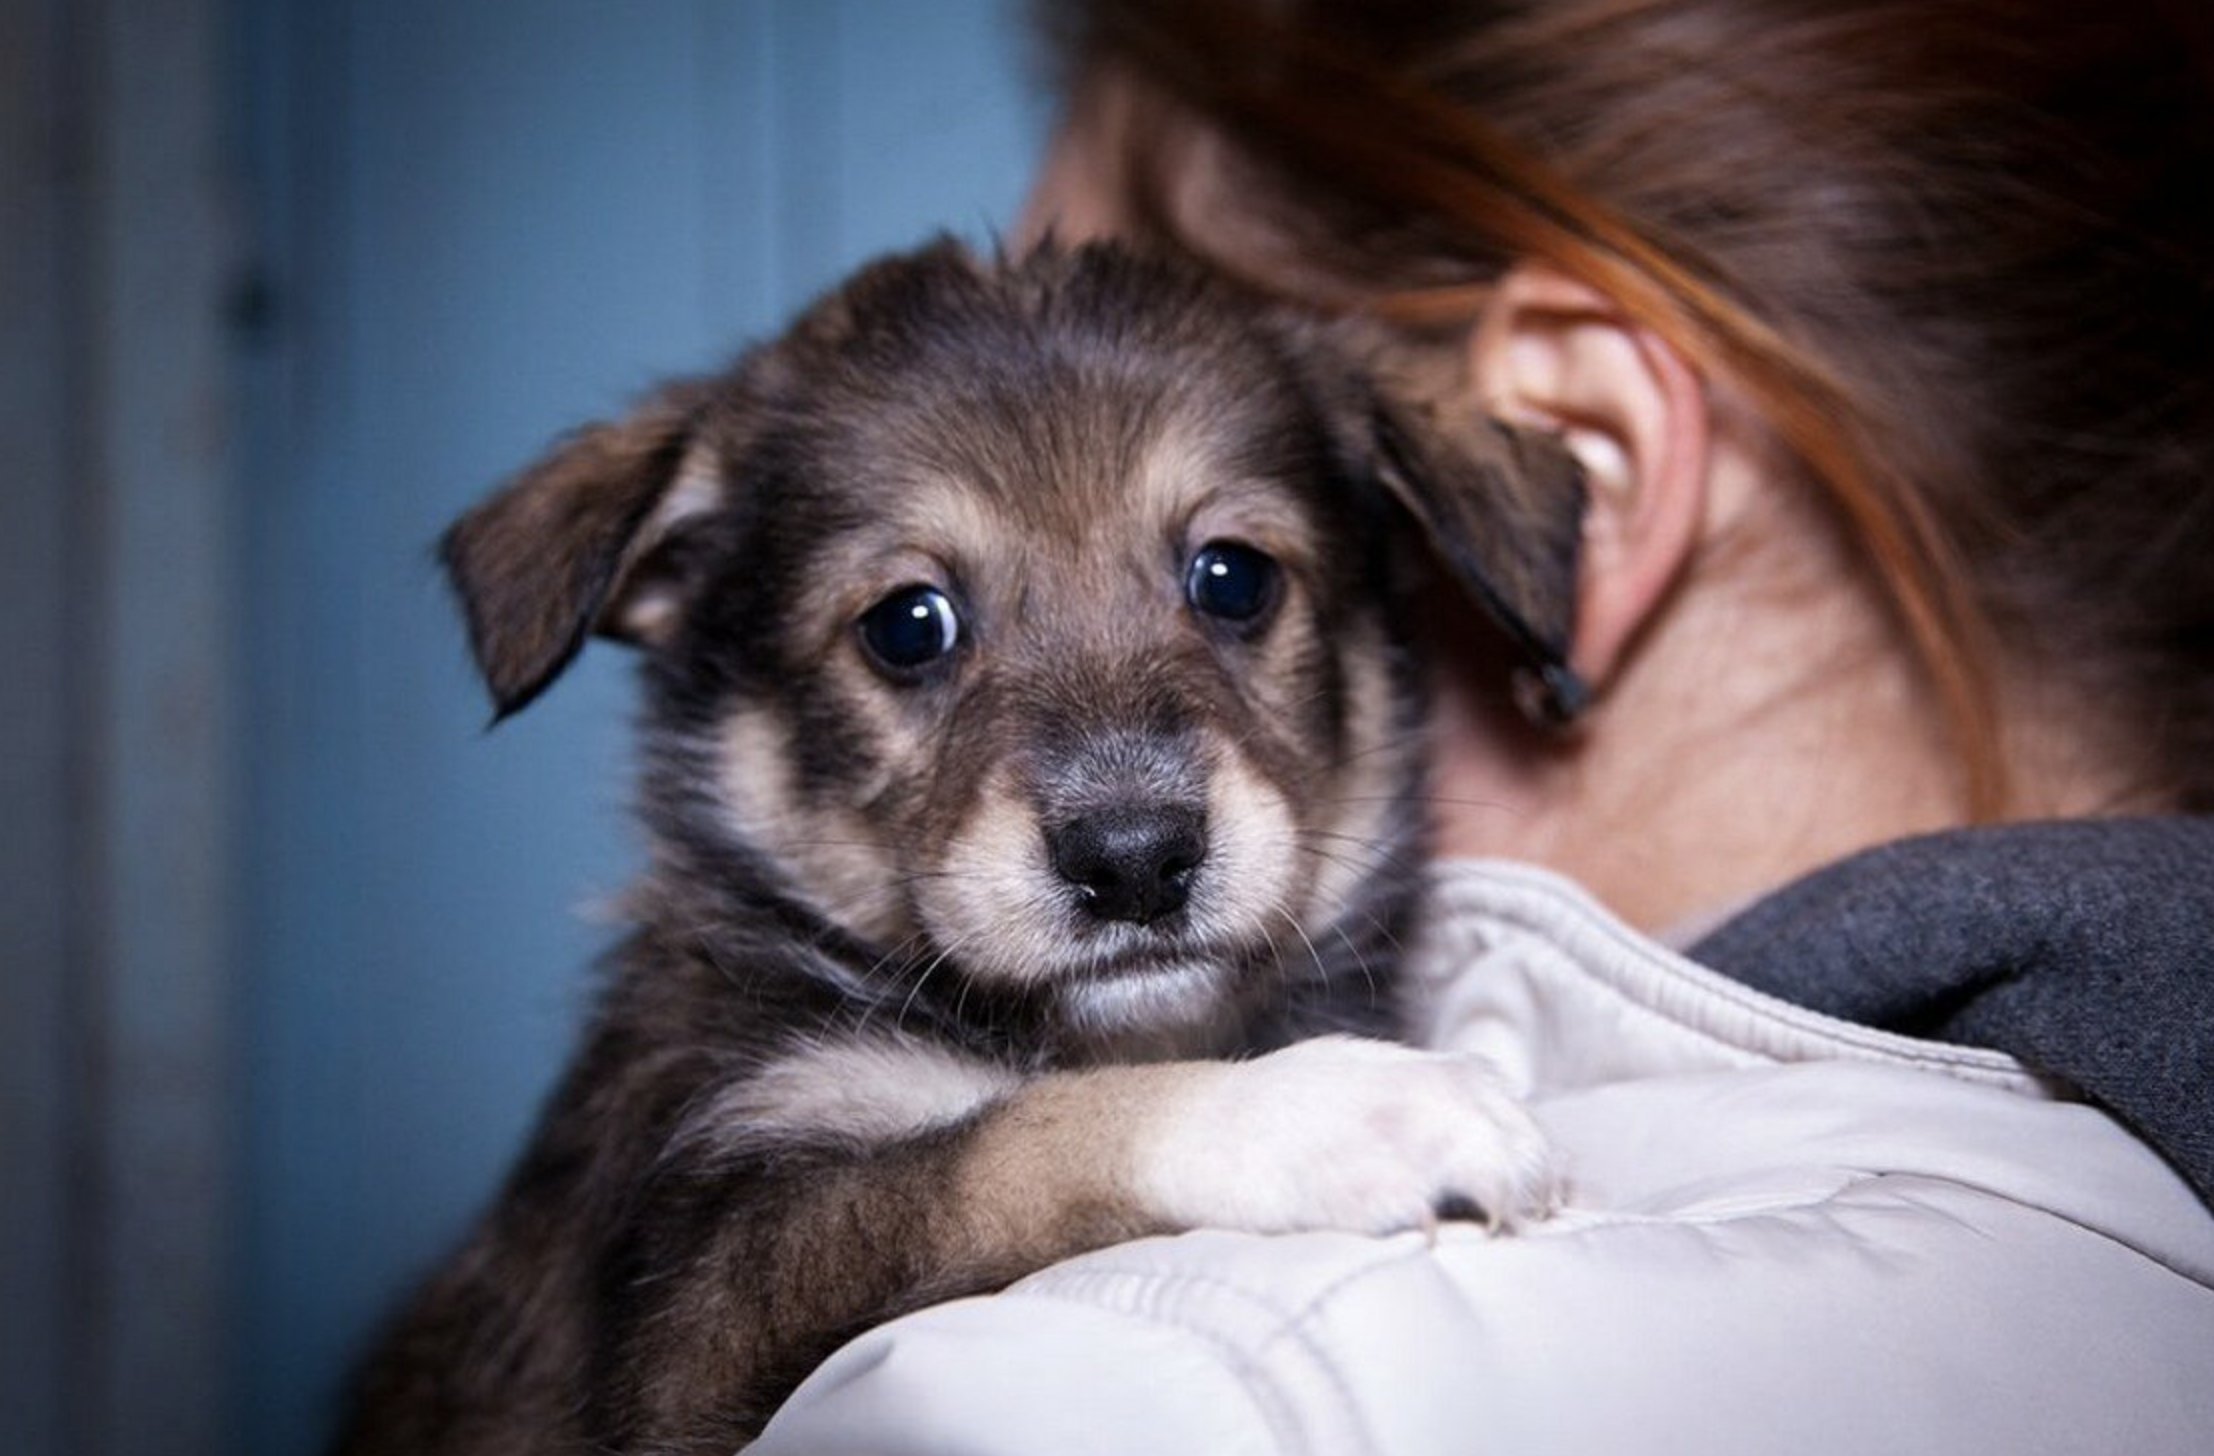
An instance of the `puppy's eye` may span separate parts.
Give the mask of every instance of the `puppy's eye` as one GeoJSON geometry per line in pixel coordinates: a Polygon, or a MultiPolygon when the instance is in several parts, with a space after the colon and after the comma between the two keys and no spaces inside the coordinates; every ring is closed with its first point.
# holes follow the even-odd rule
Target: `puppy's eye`
{"type": "Polygon", "coordinates": [[[1237,624],[1253,623],[1265,615],[1275,604],[1279,591],[1280,568],[1271,557],[1250,547],[1230,541],[1214,541],[1202,547],[1193,558],[1186,577],[1186,597],[1193,609],[1204,615],[1237,624]]]}
{"type": "Polygon", "coordinates": [[[947,594],[931,586],[913,585],[894,591],[863,614],[859,621],[859,633],[869,654],[882,667],[902,676],[923,669],[951,654],[959,639],[959,618],[947,594]]]}

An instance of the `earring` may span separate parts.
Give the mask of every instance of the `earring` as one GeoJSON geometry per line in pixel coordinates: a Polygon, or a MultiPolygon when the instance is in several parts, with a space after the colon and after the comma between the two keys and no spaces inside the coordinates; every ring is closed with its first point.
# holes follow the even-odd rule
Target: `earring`
{"type": "Polygon", "coordinates": [[[1547,663],[1539,666],[1515,668],[1511,681],[1513,699],[1519,712],[1534,726],[1557,732],[1573,727],[1592,699],[1590,687],[1572,670],[1561,663],[1547,663]]]}

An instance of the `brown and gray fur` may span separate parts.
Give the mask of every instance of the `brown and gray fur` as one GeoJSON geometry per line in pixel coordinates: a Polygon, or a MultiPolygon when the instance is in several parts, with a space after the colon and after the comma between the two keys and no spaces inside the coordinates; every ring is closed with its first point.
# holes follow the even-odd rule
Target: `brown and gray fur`
{"type": "Polygon", "coordinates": [[[1207,1059],[1254,1053],[1331,1027],[1388,1027],[1390,965],[1417,903],[1422,704],[1406,619],[1427,541],[1538,655],[1564,641],[1579,501],[1563,456],[1481,422],[1447,425],[1377,396],[1319,329],[1269,312],[1184,268],[1097,246],[992,264],[945,244],[873,266],[723,374],[669,386],[627,418],[581,431],[455,526],[443,548],[500,714],[523,708],[597,630],[643,649],[643,820],[653,853],[583,1044],[500,1197],[462,1251],[417,1296],[362,1374],[347,1452],[732,1451],[809,1368],[856,1331],[927,1302],[991,1289],[1070,1254],[1175,1226],[1130,1190],[1134,1140],[1207,1059]],[[1177,907],[1146,920],[1090,914],[1047,843],[1058,825],[1131,807],[1174,806],[1204,844],[1177,907]],[[962,614],[957,650],[922,675],[888,675],[855,631],[872,604],[916,582],[941,588],[962,614]],[[1227,624],[1192,610],[1184,586],[1194,551],[1228,539],[1281,563],[1266,620],[1227,624]]]}

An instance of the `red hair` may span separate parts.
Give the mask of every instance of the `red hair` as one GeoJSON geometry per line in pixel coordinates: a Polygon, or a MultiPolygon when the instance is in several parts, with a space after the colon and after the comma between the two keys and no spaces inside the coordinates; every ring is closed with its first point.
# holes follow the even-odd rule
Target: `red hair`
{"type": "MultiPolygon", "coordinates": [[[[1252,168],[1311,269],[1345,280],[1343,303],[1421,321],[1461,306],[1512,258],[1538,258],[1600,290],[1701,368],[1741,390],[1842,520],[1917,653],[1954,738],[1975,812],[2002,813],[2007,796],[1997,682],[2001,665],[2074,672],[2081,701],[2138,709],[2119,716],[2160,761],[2154,789],[2187,805],[2214,804],[2214,501],[2206,482],[2214,461],[2214,240],[2194,196],[2214,174],[2204,28],[2156,3],[2101,8],[1954,0],[1564,0],[1544,4],[1244,3],[1240,0],[1091,0],[1056,12],[1072,59],[1140,79],[1227,140],[1252,168]],[[2001,654],[2000,640],[2028,632],[2050,637],[2054,652],[2001,654]]],[[[1127,127],[1129,201],[1150,226],[1204,252],[1163,203],[1163,130],[1127,127]]],[[[1266,286],[1266,270],[1216,250],[1215,261],[1266,286]]]]}

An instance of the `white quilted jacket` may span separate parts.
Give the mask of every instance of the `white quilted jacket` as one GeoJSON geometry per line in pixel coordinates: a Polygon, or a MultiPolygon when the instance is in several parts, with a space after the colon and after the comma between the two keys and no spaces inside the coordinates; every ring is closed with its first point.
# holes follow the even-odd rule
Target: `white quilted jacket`
{"type": "Polygon", "coordinates": [[[1044,1271],[1001,1295],[934,1308],[868,1334],[831,1359],[794,1397],[753,1449],[757,1456],[918,1453],[1393,1453],[1506,1453],[1595,1456],[2061,1453],[2214,1456],[2214,1221],[2176,1173],[2100,1111],[2056,1096],[2005,1055],[1897,1037],[1832,1020],[1750,991],[1627,929],[1569,883],[1525,867],[1465,864],[1446,871],[1435,928],[1414,969],[1426,1041],[1487,1054],[1523,1089],[1571,1164],[1572,1208],[1506,1240],[1450,1225],[1436,1237],[1248,1236],[1206,1232],[1121,1246],[1044,1271]]]}

